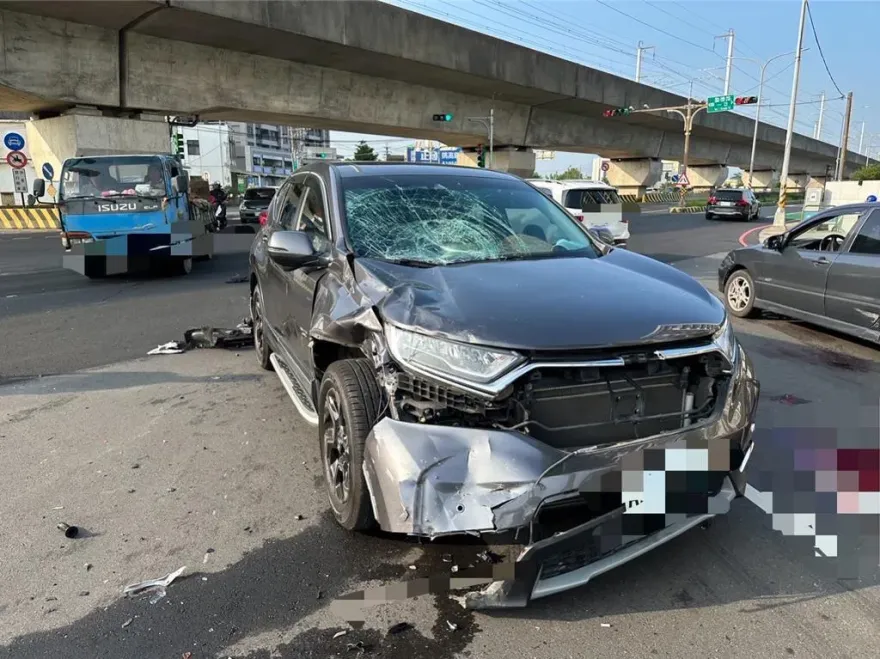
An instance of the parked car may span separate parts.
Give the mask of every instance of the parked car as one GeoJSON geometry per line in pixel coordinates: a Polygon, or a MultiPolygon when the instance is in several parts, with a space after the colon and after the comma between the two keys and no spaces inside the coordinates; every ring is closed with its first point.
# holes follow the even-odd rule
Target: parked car
{"type": "Polygon", "coordinates": [[[803,221],[783,234],[770,237],[761,245],[734,250],[720,263],[718,281],[729,313],[739,317],[755,316],[760,310],[767,310],[806,321],[875,342],[880,342],[880,203],[861,203],[827,209],[803,221]]]}
{"type": "Polygon", "coordinates": [[[749,188],[732,188],[728,189],[720,188],[712,191],[708,199],[705,214],[706,219],[711,219],[725,217],[733,217],[747,221],[759,219],[761,205],[754,193],[749,188]]]}
{"type": "Polygon", "coordinates": [[[241,224],[256,223],[261,213],[267,209],[276,192],[277,189],[273,187],[255,187],[246,189],[239,207],[239,215],[241,224]]]}
{"type": "Polygon", "coordinates": [[[628,222],[623,216],[622,202],[615,188],[600,182],[576,180],[559,181],[542,179],[528,179],[529,182],[563,206],[580,222],[588,227],[597,229],[604,228],[612,235],[614,245],[625,247],[630,237],[628,222]]]}
{"type": "Polygon", "coordinates": [[[437,165],[353,162],[311,164],[291,176],[278,191],[250,250],[251,310],[256,357],[263,368],[274,370],[302,418],[314,427],[330,507],[341,527],[356,532],[378,526],[384,531],[428,538],[444,535],[480,536],[495,548],[502,539],[518,564],[516,578],[500,589],[492,586],[468,595],[467,607],[524,606],[530,600],[575,587],[712,517],[743,493],[759,389],[750,360],[738,344],[721,302],[692,278],[664,263],[599,242],[556,202],[516,176],[482,169],[437,165]],[[647,461],[663,464],[664,449],[690,449],[731,457],[731,462],[688,474],[689,490],[678,483],[667,498],[622,485],[620,470],[636,470],[647,461]]]}

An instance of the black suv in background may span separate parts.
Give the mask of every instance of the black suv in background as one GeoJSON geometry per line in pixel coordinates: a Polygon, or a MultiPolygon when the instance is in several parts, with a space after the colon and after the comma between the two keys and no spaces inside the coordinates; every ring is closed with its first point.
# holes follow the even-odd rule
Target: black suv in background
{"type": "Polygon", "coordinates": [[[254,187],[246,190],[239,208],[240,223],[245,224],[258,221],[259,216],[262,212],[267,210],[276,192],[276,188],[270,187],[254,187]]]}
{"type": "Polygon", "coordinates": [[[747,221],[758,219],[760,212],[760,203],[751,190],[744,188],[739,189],[718,189],[709,197],[705,215],[706,219],[713,219],[717,217],[732,217],[747,221]]]}
{"type": "Polygon", "coordinates": [[[716,515],[743,492],[759,390],[750,360],[737,342],[722,303],[695,280],[669,265],[597,240],[559,204],[516,176],[478,168],[415,164],[323,162],[301,168],[279,189],[251,246],[251,313],[256,356],[261,367],[275,372],[304,421],[312,425],[332,514],[344,529],[362,531],[378,525],[383,531],[425,537],[479,535],[517,562],[517,588],[468,594],[468,607],[515,606],[578,585],[716,515]],[[651,491],[643,497],[622,485],[620,471],[652,463],[662,465],[666,448],[731,457],[689,468],[688,478],[675,478],[667,499],[651,491]],[[690,499],[677,490],[687,481],[690,499]]]}

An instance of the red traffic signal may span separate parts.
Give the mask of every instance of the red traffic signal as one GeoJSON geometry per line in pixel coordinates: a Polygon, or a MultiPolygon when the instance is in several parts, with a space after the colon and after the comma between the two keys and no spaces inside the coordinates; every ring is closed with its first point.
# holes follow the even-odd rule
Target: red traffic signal
{"type": "Polygon", "coordinates": [[[757,104],[758,102],[758,96],[745,96],[743,97],[738,97],[734,100],[736,105],[757,104]]]}
{"type": "Polygon", "coordinates": [[[607,118],[610,117],[621,116],[625,116],[630,114],[634,109],[631,105],[630,107],[625,107],[613,109],[608,109],[603,112],[603,116],[607,118]]]}
{"type": "Polygon", "coordinates": [[[612,110],[608,109],[603,112],[603,117],[607,117],[606,118],[614,116],[614,110],[612,110]]]}

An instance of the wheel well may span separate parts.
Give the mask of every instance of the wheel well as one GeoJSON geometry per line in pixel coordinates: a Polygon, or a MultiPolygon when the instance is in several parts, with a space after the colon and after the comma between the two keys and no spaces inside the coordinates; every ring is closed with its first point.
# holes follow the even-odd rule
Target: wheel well
{"type": "Polygon", "coordinates": [[[250,275],[249,281],[250,293],[253,294],[253,292],[257,285],[257,279],[256,274],[252,272],[250,275]]]}
{"type": "Polygon", "coordinates": [[[323,377],[324,373],[331,364],[337,361],[345,359],[355,359],[364,357],[364,353],[359,349],[321,340],[314,340],[312,347],[312,356],[315,368],[315,377],[319,382],[323,377]]]}
{"type": "Polygon", "coordinates": [[[746,266],[740,265],[736,265],[728,272],[725,278],[724,283],[725,288],[730,279],[735,273],[743,270],[747,270],[746,266]]]}

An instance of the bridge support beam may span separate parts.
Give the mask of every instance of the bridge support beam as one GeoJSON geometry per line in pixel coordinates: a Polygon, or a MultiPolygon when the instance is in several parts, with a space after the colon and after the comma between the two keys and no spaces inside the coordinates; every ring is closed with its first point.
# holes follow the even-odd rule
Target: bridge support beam
{"type": "Polygon", "coordinates": [[[728,169],[725,165],[690,165],[687,170],[689,189],[694,192],[704,192],[722,185],[727,178],[728,169]]]}
{"type": "Polygon", "coordinates": [[[777,178],[778,174],[775,170],[769,169],[765,170],[753,170],[751,181],[746,170],[743,175],[743,183],[755,191],[770,190],[777,178]]]}
{"type": "Polygon", "coordinates": [[[639,158],[637,159],[617,159],[609,161],[609,168],[605,175],[609,184],[618,189],[619,194],[627,196],[631,195],[641,198],[645,193],[647,189],[659,181],[662,175],[662,160],[652,158],[639,158]]]}
{"type": "Polygon", "coordinates": [[[807,173],[793,173],[788,176],[786,183],[786,189],[792,191],[801,191],[805,190],[811,178],[811,175],[807,173]]]}
{"type": "MultiPolygon", "coordinates": [[[[530,148],[511,146],[503,146],[494,148],[492,156],[488,153],[488,149],[484,148],[486,168],[490,168],[494,170],[510,173],[523,178],[531,178],[535,171],[536,158],[534,153],[530,148]]],[[[476,148],[464,147],[459,155],[458,164],[473,167],[477,166],[476,148]]]]}
{"type": "Polygon", "coordinates": [[[57,117],[31,120],[26,125],[27,140],[36,171],[40,172],[42,165],[48,163],[53,167],[57,177],[60,173],[62,162],[67,158],[109,154],[170,153],[170,140],[169,127],[164,118],[154,115],[145,115],[141,119],[103,116],[100,111],[90,108],[76,108],[57,117]]]}

